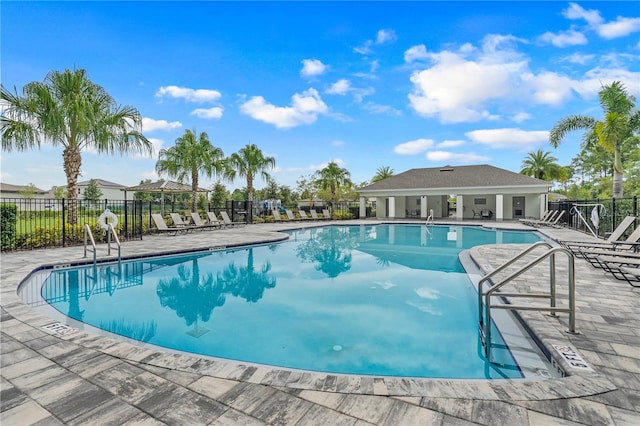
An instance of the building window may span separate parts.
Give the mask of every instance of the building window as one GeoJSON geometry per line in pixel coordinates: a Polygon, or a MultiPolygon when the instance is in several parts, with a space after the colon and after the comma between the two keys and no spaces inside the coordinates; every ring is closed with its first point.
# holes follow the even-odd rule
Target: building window
{"type": "Polygon", "coordinates": [[[477,205],[486,205],[486,198],[475,198],[474,200],[474,204],[477,205]]]}

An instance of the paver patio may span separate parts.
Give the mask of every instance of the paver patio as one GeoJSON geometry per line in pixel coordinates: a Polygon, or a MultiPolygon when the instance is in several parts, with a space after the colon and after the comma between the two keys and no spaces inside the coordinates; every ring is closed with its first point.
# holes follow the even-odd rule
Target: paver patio
{"type": "MultiPolygon", "coordinates": [[[[65,336],[49,334],[41,328],[55,321],[23,303],[16,294],[17,287],[33,270],[42,265],[71,263],[82,260],[82,247],[65,248],[3,254],[1,261],[1,425],[110,424],[250,425],[257,424],[310,425],[472,425],[640,425],[640,290],[614,279],[580,259],[576,259],[577,334],[567,334],[567,314],[559,314],[556,318],[536,312],[522,312],[522,317],[546,347],[555,343],[571,345],[595,371],[573,371],[562,359],[558,361],[569,377],[541,380],[438,380],[321,374],[184,355],[80,330],[65,336]]],[[[256,225],[177,236],[145,236],[143,240],[123,243],[123,257],[278,240],[285,236],[279,230],[321,224],[298,222],[256,225]]],[[[469,250],[473,261],[487,271],[498,266],[523,248],[515,245],[491,245],[469,250]]],[[[519,286],[527,290],[548,287],[548,267],[531,270],[519,280],[519,286]]],[[[562,228],[541,228],[548,237],[568,239],[588,238],[582,234],[562,228]]],[[[563,277],[568,272],[559,261],[558,278],[560,303],[566,303],[563,277]]],[[[504,222],[483,225],[525,229],[520,223],[504,222]]],[[[374,224],[378,221],[351,221],[347,224],[374,224]]]]}

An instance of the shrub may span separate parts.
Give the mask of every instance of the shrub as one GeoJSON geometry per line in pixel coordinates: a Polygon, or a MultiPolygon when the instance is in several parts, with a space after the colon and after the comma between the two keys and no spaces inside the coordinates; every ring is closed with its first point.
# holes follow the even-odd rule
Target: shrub
{"type": "Polygon", "coordinates": [[[346,211],[335,211],[331,214],[331,218],[335,220],[347,220],[352,219],[354,218],[352,214],[350,212],[346,211]]]}
{"type": "Polygon", "coordinates": [[[16,240],[17,205],[13,204],[2,204],[0,207],[0,250],[10,250],[15,248],[16,240]]]}

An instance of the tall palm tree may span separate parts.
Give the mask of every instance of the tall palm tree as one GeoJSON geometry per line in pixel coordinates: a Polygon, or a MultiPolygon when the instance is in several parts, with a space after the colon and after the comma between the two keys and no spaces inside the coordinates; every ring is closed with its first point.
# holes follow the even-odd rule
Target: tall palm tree
{"type": "Polygon", "coordinates": [[[253,182],[256,176],[259,175],[264,179],[268,181],[269,175],[267,171],[275,167],[275,157],[265,157],[260,149],[254,144],[248,144],[237,152],[232,154],[227,160],[227,169],[225,173],[227,178],[232,181],[238,176],[246,178],[247,184],[247,195],[248,201],[253,202],[254,190],[253,182]]]}
{"type": "Polygon", "coordinates": [[[374,176],[371,180],[372,183],[378,182],[393,176],[394,175],[394,171],[391,167],[387,166],[383,166],[383,167],[378,168],[375,175],[374,176]]]}
{"type": "Polygon", "coordinates": [[[585,147],[596,141],[608,151],[614,153],[613,172],[613,198],[623,198],[623,180],[622,147],[625,142],[629,142],[636,147],[640,141],[638,134],[640,130],[640,113],[635,106],[635,97],[629,94],[623,84],[617,80],[604,87],[599,91],[599,99],[604,115],[602,121],[589,116],[573,115],[560,119],[552,129],[550,133],[550,142],[552,146],[557,147],[568,132],[582,129],[586,130],[583,141],[585,147]]]}
{"type": "Polygon", "coordinates": [[[13,150],[22,151],[38,148],[44,143],[63,147],[63,161],[67,182],[67,191],[69,202],[69,224],[77,224],[77,180],[80,173],[82,161],[81,152],[87,149],[92,149],[100,153],[112,154],[116,152],[123,154],[131,152],[152,153],[153,149],[149,140],[141,134],[142,118],[138,110],[130,106],[119,106],[104,88],[92,82],[88,77],[84,68],[76,70],[54,71],[47,74],[43,82],[32,82],[25,85],[20,96],[15,88],[13,92],[2,86],[0,90],[0,98],[4,105],[1,119],[2,149],[9,152],[13,150]]]}
{"type": "Polygon", "coordinates": [[[336,206],[336,192],[339,187],[346,186],[350,186],[353,184],[350,180],[350,172],[344,168],[340,168],[337,163],[332,161],[324,168],[318,171],[315,176],[316,178],[317,185],[324,190],[330,189],[332,206],[336,206]]]}
{"type": "Polygon", "coordinates": [[[528,153],[526,158],[523,161],[520,173],[529,176],[544,180],[557,180],[562,178],[566,171],[561,166],[557,164],[557,158],[553,157],[550,152],[543,152],[541,148],[535,152],[528,153]]]}
{"type": "Polygon", "coordinates": [[[180,183],[190,179],[192,190],[191,198],[192,210],[196,211],[196,204],[199,185],[199,175],[202,171],[209,177],[222,172],[224,161],[224,154],[221,149],[212,145],[206,132],[202,132],[197,137],[195,129],[192,131],[186,129],[184,135],[177,139],[174,146],[168,149],[162,149],[159,153],[159,159],[156,164],[156,170],[159,175],[164,174],[177,179],[180,183]]]}

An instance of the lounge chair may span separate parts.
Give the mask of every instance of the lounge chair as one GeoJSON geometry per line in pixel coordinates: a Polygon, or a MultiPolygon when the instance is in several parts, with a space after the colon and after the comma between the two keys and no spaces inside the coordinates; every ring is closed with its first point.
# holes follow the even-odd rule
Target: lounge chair
{"type": "Polygon", "coordinates": [[[331,215],[328,209],[323,209],[323,215],[326,220],[330,220],[331,219],[331,215]]]}
{"type": "Polygon", "coordinates": [[[586,249],[606,249],[621,250],[637,248],[636,244],[640,239],[640,225],[629,235],[626,240],[618,240],[626,230],[631,222],[625,223],[629,217],[633,221],[636,217],[628,216],[605,241],[595,240],[597,241],[559,241],[560,244],[577,256],[582,256],[581,250],[586,249]]]}
{"type": "Polygon", "coordinates": [[[177,227],[179,226],[169,227],[162,216],[163,215],[157,214],[151,214],[152,219],[156,226],[157,230],[161,232],[175,235],[178,233],[184,233],[188,232],[193,228],[189,227],[177,227]]]}
{"type": "Polygon", "coordinates": [[[207,212],[208,222],[209,224],[218,226],[219,228],[223,227],[224,223],[220,222],[215,213],[216,212],[210,211],[207,212]]]}
{"type": "Polygon", "coordinates": [[[319,220],[328,219],[325,217],[322,218],[317,215],[317,211],[313,209],[309,211],[312,219],[317,220],[319,220]]]}
{"type": "Polygon", "coordinates": [[[626,216],[622,221],[614,230],[605,241],[595,241],[591,242],[587,241],[577,241],[565,240],[559,241],[560,244],[568,248],[567,246],[609,246],[612,242],[620,240],[624,233],[635,220],[637,218],[634,216],[626,216]]]}
{"type": "Polygon", "coordinates": [[[224,225],[227,226],[243,226],[246,224],[243,222],[233,222],[226,211],[222,210],[221,212],[220,210],[220,216],[222,217],[224,225]]]}
{"type": "Polygon", "coordinates": [[[523,218],[519,219],[520,222],[529,225],[534,226],[536,225],[533,224],[547,221],[551,215],[555,215],[557,211],[558,210],[546,210],[540,218],[541,219],[529,218],[523,218]]]}
{"type": "Polygon", "coordinates": [[[292,221],[296,221],[300,219],[296,218],[294,214],[291,210],[287,209],[285,210],[288,220],[292,221]]]}
{"type": "Polygon", "coordinates": [[[299,212],[298,212],[300,216],[301,220],[308,220],[312,219],[308,216],[304,210],[299,210],[299,212]]]}
{"type": "Polygon", "coordinates": [[[190,214],[193,221],[196,227],[202,229],[212,229],[219,228],[222,226],[221,225],[217,219],[216,219],[215,223],[210,222],[206,223],[204,222],[198,212],[191,212],[190,214]]]}
{"type": "Polygon", "coordinates": [[[278,210],[273,210],[273,215],[275,223],[276,222],[282,222],[283,220],[278,210]]]}
{"type": "Polygon", "coordinates": [[[532,219],[527,220],[523,220],[523,223],[525,223],[531,226],[537,227],[539,226],[543,226],[547,225],[556,219],[557,216],[561,214],[561,210],[552,210],[547,213],[547,215],[542,218],[538,220],[532,219]]]}
{"type": "Polygon", "coordinates": [[[602,264],[604,269],[613,275],[617,280],[626,280],[632,287],[640,287],[640,258],[633,256],[600,256],[599,260],[602,264]]]}
{"type": "Polygon", "coordinates": [[[197,227],[189,225],[188,223],[184,222],[180,214],[176,213],[170,213],[170,216],[173,222],[175,227],[180,228],[187,228],[196,229],[197,227]]]}

